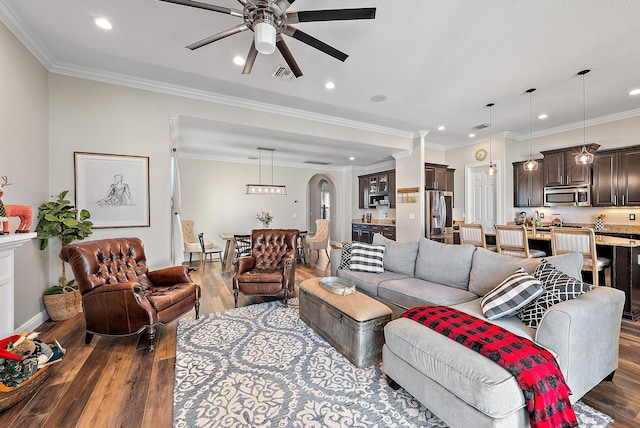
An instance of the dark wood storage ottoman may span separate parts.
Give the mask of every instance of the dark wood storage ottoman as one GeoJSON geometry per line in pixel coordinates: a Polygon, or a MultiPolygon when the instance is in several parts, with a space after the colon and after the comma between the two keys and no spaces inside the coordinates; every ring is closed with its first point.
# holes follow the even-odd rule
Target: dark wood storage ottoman
{"type": "Polygon", "coordinates": [[[391,319],[392,312],[390,308],[378,301],[359,292],[344,296],[335,294],[327,290],[319,283],[320,278],[314,278],[302,282],[299,287],[299,317],[357,367],[367,367],[381,360],[381,353],[384,342],[384,327],[391,319]]]}

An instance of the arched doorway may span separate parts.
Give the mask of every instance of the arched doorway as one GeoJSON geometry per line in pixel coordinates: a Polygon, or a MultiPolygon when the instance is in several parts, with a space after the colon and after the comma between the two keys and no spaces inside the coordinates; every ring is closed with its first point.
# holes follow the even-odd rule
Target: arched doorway
{"type": "Polygon", "coordinates": [[[315,231],[315,219],[325,219],[332,220],[330,224],[330,239],[337,236],[335,232],[336,228],[335,213],[337,212],[336,207],[336,187],[333,181],[329,176],[322,174],[317,174],[309,179],[307,190],[308,195],[307,202],[307,227],[309,231],[315,231]]]}

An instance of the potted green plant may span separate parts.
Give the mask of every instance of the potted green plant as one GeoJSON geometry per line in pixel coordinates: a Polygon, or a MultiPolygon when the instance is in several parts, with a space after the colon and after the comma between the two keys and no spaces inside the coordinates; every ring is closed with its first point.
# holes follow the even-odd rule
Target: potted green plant
{"type": "MultiPolygon", "coordinates": [[[[63,247],[77,240],[81,240],[92,234],[93,224],[90,220],[90,213],[85,209],[79,211],[70,201],[65,199],[68,189],[57,195],[56,200],[40,205],[38,215],[38,223],[35,229],[37,236],[41,241],[41,250],[46,250],[50,238],[59,238],[63,247]]],[[[79,294],[73,287],[75,280],[67,282],[65,264],[62,260],[62,272],[57,286],[48,287],[43,294],[46,308],[52,320],[57,321],[69,318],[79,312],[79,305],[80,301],[79,294]]]]}

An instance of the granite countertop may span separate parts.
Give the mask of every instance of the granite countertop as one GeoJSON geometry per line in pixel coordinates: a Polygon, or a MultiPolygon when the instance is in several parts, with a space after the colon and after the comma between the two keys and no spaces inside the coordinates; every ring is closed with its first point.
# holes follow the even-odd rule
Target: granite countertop
{"type": "MultiPolygon", "coordinates": [[[[613,225],[606,224],[604,230],[595,230],[596,234],[616,233],[629,234],[640,234],[640,226],[628,225],[613,225]]],[[[565,227],[594,228],[594,225],[590,223],[563,223],[564,228],[565,227]]],[[[551,227],[551,223],[543,222],[540,227],[545,228],[551,227]]],[[[532,230],[531,226],[527,226],[527,230],[532,230]]],[[[507,224],[515,224],[514,222],[510,222],[507,224]]]]}
{"type": "Polygon", "coordinates": [[[377,225],[390,226],[394,226],[395,228],[395,219],[372,219],[371,222],[367,222],[362,220],[363,219],[352,219],[352,224],[366,224],[377,225]]]}

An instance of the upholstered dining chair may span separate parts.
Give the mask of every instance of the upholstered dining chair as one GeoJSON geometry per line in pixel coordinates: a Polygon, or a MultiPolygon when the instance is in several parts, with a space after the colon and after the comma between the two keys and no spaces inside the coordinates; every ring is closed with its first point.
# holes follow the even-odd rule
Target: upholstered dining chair
{"type": "Polygon", "coordinates": [[[155,350],[153,343],[156,333],[156,327],[173,321],[193,309],[198,319],[201,293],[200,287],[189,278],[189,267],[183,265],[149,271],[143,245],[139,238],[112,238],[70,244],[61,249],[60,258],[70,264],[82,297],[82,304],[86,325],[85,343],[89,344],[95,334],[106,336],[125,336],[137,334],[144,331],[149,342],[149,351],[155,350]]]}
{"type": "Polygon", "coordinates": [[[528,244],[527,231],[525,225],[495,225],[496,235],[497,252],[503,254],[525,258],[530,258],[545,257],[546,253],[544,251],[535,249],[530,249],[528,244]]]}
{"type": "Polygon", "coordinates": [[[204,234],[199,232],[198,237],[202,254],[201,253],[202,272],[204,275],[207,256],[208,254],[213,263],[213,255],[218,254],[220,261],[222,267],[222,248],[217,247],[213,247],[208,249],[206,247],[206,242],[204,238],[204,234]]]}
{"type": "Polygon", "coordinates": [[[257,229],[252,231],[251,238],[251,255],[238,258],[234,263],[236,269],[233,279],[234,305],[238,308],[238,298],[240,292],[246,295],[275,296],[283,292],[285,306],[287,306],[289,294],[294,291],[295,279],[295,267],[296,247],[299,231],[295,229],[257,229]]]}
{"type": "Polygon", "coordinates": [[[316,249],[319,259],[319,250],[323,248],[327,256],[329,259],[329,254],[327,249],[329,241],[329,225],[332,220],[322,219],[316,219],[316,231],[314,235],[306,238],[306,248],[309,252],[309,260],[311,260],[311,251],[316,249]]]}
{"type": "MultiPolygon", "coordinates": [[[[194,233],[194,221],[190,220],[182,220],[181,223],[182,232],[183,236],[184,250],[185,253],[189,253],[189,262],[192,263],[192,257],[193,253],[202,253],[202,249],[200,243],[198,239],[194,233]]],[[[205,249],[209,250],[214,247],[213,243],[205,240],[205,249]]]]}
{"type": "Polygon", "coordinates": [[[461,244],[468,244],[487,249],[491,251],[497,251],[497,247],[494,245],[487,245],[486,241],[486,237],[484,228],[485,227],[481,224],[464,223],[459,225],[459,229],[460,239],[461,244]]]}
{"type": "MultiPolygon", "coordinates": [[[[594,286],[600,286],[600,273],[604,274],[604,270],[608,268],[610,273],[611,260],[607,258],[597,256],[596,247],[596,236],[594,230],[590,228],[551,227],[551,237],[552,251],[553,255],[575,252],[581,253],[584,259],[582,269],[584,271],[589,271],[592,275],[592,282],[594,286]]],[[[602,286],[606,284],[604,277],[602,286]]]]}

